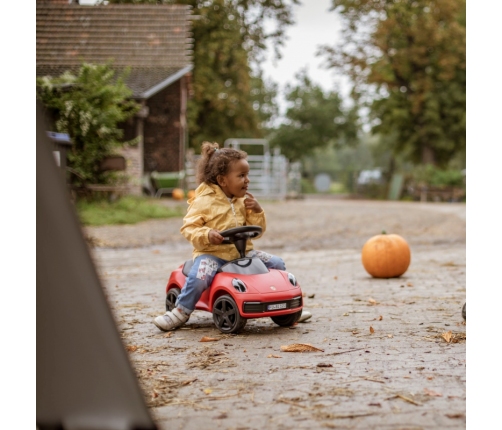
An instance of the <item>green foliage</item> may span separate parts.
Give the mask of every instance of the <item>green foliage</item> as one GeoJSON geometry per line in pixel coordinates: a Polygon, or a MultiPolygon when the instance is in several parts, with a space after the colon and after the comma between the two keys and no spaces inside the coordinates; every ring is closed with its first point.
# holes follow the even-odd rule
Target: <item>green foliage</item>
{"type": "Polygon", "coordinates": [[[441,169],[428,164],[424,166],[419,166],[412,172],[412,179],[414,183],[423,185],[440,187],[443,186],[465,187],[465,178],[462,171],[454,169],[441,169]]]}
{"type": "Polygon", "coordinates": [[[133,224],[151,219],[159,219],[175,217],[182,217],[186,212],[186,207],[181,206],[169,207],[163,206],[161,202],[152,198],[142,197],[127,196],[113,202],[107,200],[93,201],[79,200],[76,204],[77,213],[82,225],[87,226],[113,225],[122,224],[133,224]]]}
{"type": "Polygon", "coordinates": [[[351,77],[354,85],[353,95],[370,108],[375,132],[393,138],[392,147],[394,154],[403,153],[414,163],[430,163],[445,166],[460,153],[465,157],[466,106],[466,47],[465,0],[421,0],[407,1],[385,0],[332,0],[333,9],[338,11],[344,22],[343,45],[332,47],[325,46],[322,51],[332,66],[351,77]]]}
{"type": "Polygon", "coordinates": [[[116,176],[99,172],[99,162],[105,157],[114,153],[117,148],[132,142],[121,142],[123,132],[117,125],[134,114],[140,108],[137,103],[128,99],[132,93],[124,82],[125,74],[117,76],[110,65],[96,65],[84,63],[76,75],[69,72],[55,78],[48,76],[37,78],[37,96],[46,107],[54,111],[56,118],[56,131],[63,133],[68,133],[73,142],[72,148],[68,153],[68,166],[76,172],[75,182],[100,183],[110,183],[116,176]]]}
{"type": "Polygon", "coordinates": [[[346,109],[342,106],[343,101],[337,92],[326,92],[319,86],[311,81],[304,70],[297,75],[298,84],[294,86],[288,85],[286,89],[286,99],[289,104],[286,114],[287,122],[283,124],[270,137],[271,146],[278,146],[286,157],[293,161],[300,160],[314,153],[317,148],[326,148],[330,143],[338,148],[348,145],[354,145],[357,140],[358,127],[357,120],[357,112],[355,108],[346,109]]]}
{"type": "Polygon", "coordinates": [[[204,140],[215,141],[221,144],[228,138],[235,137],[262,138],[264,134],[263,127],[277,112],[274,101],[277,90],[274,84],[264,82],[258,65],[266,48],[266,40],[272,40],[278,57],[280,47],[283,46],[285,29],[292,24],[292,5],[299,4],[297,0],[111,0],[108,3],[156,3],[189,5],[193,7],[193,15],[197,18],[192,21],[192,30],[194,42],[193,51],[193,63],[192,94],[188,103],[187,114],[190,146],[198,150],[204,140]],[[264,21],[275,24],[269,32],[265,31],[264,21]]]}

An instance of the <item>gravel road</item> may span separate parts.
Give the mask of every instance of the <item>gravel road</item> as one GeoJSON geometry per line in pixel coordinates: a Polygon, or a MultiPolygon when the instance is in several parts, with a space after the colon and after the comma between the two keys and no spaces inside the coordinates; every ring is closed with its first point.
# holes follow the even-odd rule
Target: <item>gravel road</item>
{"type": "MultiPolygon", "coordinates": [[[[191,247],[180,234],[181,219],[155,220],[136,225],[86,228],[84,230],[107,296],[152,414],[160,429],[197,429],[208,426],[226,429],[306,429],[329,428],[366,429],[462,429],[466,427],[466,327],[460,311],[466,299],[466,205],[458,203],[426,203],[307,198],[280,202],[260,201],[267,214],[268,226],[264,237],[255,242],[255,247],[281,256],[302,285],[305,308],[312,312],[312,318],[291,328],[281,328],[268,319],[250,320],[241,334],[224,336],[214,327],[210,313],[195,311],[187,325],[175,332],[163,333],[152,324],[153,317],[164,312],[165,286],[170,272],[191,256],[191,247]],[[409,243],[412,254],[411,266],[402,277],[393,279],[373,279],[365,272],[360,259],[360,251],[366,240],[383,230],[403,236],[409,243]],[[297,353],[281,351],[281,346],[294,343],[310,344],[322,351],[297,353]],[[204,336],[217,339],[211,342],[199,342],[204,336]]],[[[180,204],[165,199],[165,204],[180,204]]]]}

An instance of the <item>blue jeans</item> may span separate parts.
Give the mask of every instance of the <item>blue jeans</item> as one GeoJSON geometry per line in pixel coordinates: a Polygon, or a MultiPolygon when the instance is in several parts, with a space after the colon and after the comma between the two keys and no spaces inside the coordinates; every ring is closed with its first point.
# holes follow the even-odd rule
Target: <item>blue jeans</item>
{"type": "MultiPolygon", "coordinates": [[[[176,301],[176,307],[179,308],[187,314],[191,314],[194,310],[196,305],[202,294],[211,284],[218,269],[229,261],[218,258],[212,255],[204,254],[196,258],[187,278],[184,286],[176,301]]],[[[262,251],[252,250],[245,256],[250,257],[258,257],[265,265],[269,269],[286,270],[284,261],[279,257],[267,253],[262,251]]]]}

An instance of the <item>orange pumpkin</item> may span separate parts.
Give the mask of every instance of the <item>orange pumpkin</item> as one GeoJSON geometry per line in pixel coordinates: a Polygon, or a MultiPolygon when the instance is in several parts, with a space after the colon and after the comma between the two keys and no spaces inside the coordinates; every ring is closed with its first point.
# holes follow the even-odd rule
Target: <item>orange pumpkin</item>
{"type": "Polygon", "coordinates": [[[371,238],[365,243],[362,249],[362,263],[365,269],[372,277],[379,278],[391,278],[398,277],[404,274],[408,268],[411,260],[411,254],[409,246],[405,239],[399,235],[395,234],[386,234],[384,230],[382,233],[371,238]]]}
{"type": "Polygon", "coordinates": [[[183,190],[179,188],[174,188],[172,192],[172,198],[176,200],[181,200],[183,199],[185,195],[183,190]]]}
{"type": "Polygon", "coordinates": [[[190,199],[194,197],[195,197],[195,190],[189,190],[187,194],[188,199],[190,199]]]}

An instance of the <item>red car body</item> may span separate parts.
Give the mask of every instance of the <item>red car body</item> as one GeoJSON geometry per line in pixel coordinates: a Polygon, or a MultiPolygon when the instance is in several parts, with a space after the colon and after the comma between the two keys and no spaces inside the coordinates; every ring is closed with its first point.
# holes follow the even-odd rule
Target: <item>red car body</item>
{"type": "MultiPolygon", "coordinates": [[[[241,258],[230,262],[221,268],[215,276],[210,287],[204,291],[196,305],[196,309],[213,313],[213,317],[218,328],[224,333],[233,333],[241,330],[247,319],[270,317],[278,324],[282,326],[290,326],[297,322],[301,314],[303,304],[301,287],[294,276],[285,270],[267,269],[261,261],[256,258],[241,258]],[[220,327],[217,315],[219,309],[215,309],[215,304],[221,303],[222,300],[226,301],[226,307],[232,308],[233,304],[229,297],[234,300],[241,322],[239,327],[220,327]],[[261,273],[234,273],[242,270],[243,264],[257,268],[248,271],[261,273]]],[[[186,277],[182,270],[186,264],[185,273],[187,273],[192,262],[190,260],[171,273],[166,288],[166,309],[171,310],[174,306],[175,299],[184,286],[186,277]]]]}

